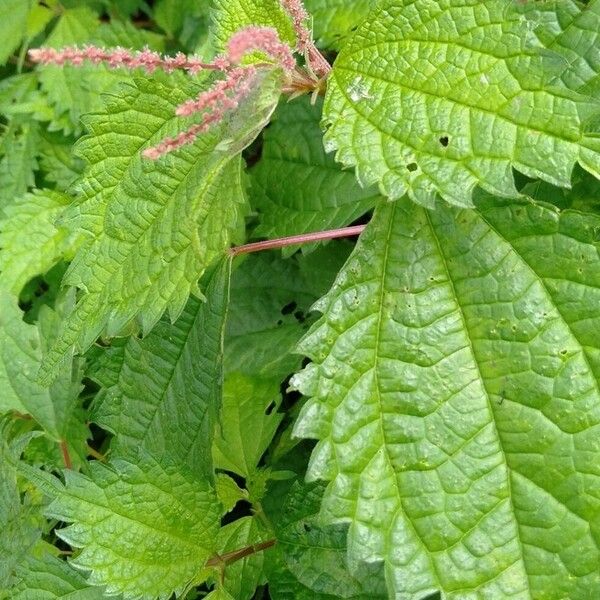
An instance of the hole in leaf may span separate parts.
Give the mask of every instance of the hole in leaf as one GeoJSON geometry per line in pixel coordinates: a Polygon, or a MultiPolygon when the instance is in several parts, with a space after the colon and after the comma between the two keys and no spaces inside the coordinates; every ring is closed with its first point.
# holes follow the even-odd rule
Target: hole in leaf
{"type": "Polygon", "coordinates": [[[439,140],[440,144],[444,147],[448,147],[449,143],[449,139],[448,136],[443,136],[439,138],[439,140]]]}
{"type": "Polygon", "coordinates": [[[286,315],[291,314],[297,308],[297,304],[294,300],[284,306],[281,310],[281,314],[286,315]]]}
{"type": "Polygon", "coordinates": [[[409,163],[406,167],[408,171],[413,172],[414,172],[418,169],[418,165],[417,164],[413,162],[414,163],[409,163]]]}

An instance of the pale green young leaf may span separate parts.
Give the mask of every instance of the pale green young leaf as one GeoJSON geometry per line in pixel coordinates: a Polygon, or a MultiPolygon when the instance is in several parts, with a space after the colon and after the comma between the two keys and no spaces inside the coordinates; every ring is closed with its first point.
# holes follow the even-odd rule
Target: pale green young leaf
{"type": "Polygon", "coordinates": [[[81,236],[57,224],[57,220],[71,201],[67,195],[50,190],[37,190],[16,200],[5,208],[4,217],[0,219],[0,287],[18,295],[23,287],[30,279],[47,271],[61,260],[70,260],[75,252],[81,236]]]}
{"type": "Polygon", "coordinates": [[[87,120],[90,133],[77,147],[89,165],[81,184],[81,198],[71,212],[73,229],[86,231],[90,235],[76,256],[65,279],[66,284],[80,288],[83,292],[76,308],[67,320],[61,336],[42,370],[43,377],[50,378],[55,361],[74,348],[84,352],[103,331],[114,336],[136,320],[147,334],[168,308],[172,320],[179,316],[191,293],[198,293],[198,281],[207,267],[222,255],[243,222],[246,206],[240,151],[254,139],[272,112],[279,96],[280,77],[278,73],[266,71],[237,113],[198,138],[195,142],[157,161],[148,160],[142,156],[143,149],[181,131],[187,124],[175,115],[176,106],[199,92],[198,83],[182,76],[147,79],[136,79],[135,85],[124,87],[120,93],[107,97],[105,110],[87,120]]]}
{"type": "Polygon", "coordinates": [[[231,511],[239,501],[249,499],[247,490],[240,488],[232,477],[224,473],[217,473],[215,477],[215,487],[218,498],[223,507],[223,512],[225,514],[231,511]]]}
{"type": "Polygon", "coordinates": [[[62,599],[75,600],[102,600],[106,598],[102,588],[89,586],[81,573],[56,556],[56,549],[41,541],[17,566],[15,572],[16,582],[5,596],[7,600],[58,600],[62,599]]]}
{"type": "Polygon", "coordinates": [[[36,373],[57,328],[58,316],[48,308],[42,311],[38,325],[31,325],[23,322],[23,315],[17,305],[17,298],[3,289],[0,293],[0,374],[0,413],[12,411],[30,414],[54,441],[67,441],[79,448],[85,439],[85,429],[79,419],[77,408],[77,401],[81,386],[81,374],[76,364],[74,369],[68,361],[61,365],[59,375],[50,387],[45,387],[36,382],[36,373]],[[72,438],[73,432],[78,437],[72,438]]]}
{"type": "Polygon", "coordinates": [[[260,212],[260,224],[254,233],[258,237],[273,238],[342,227],[351,223],[370,209],[380,197],[375,187],[364,189],[359,186],[352,171],[343,170],[336,164],[332,155],[327,155],[323,147],[323,136],[319,123],[321,118],[322,102],[312,105],[309,98],[303,98],[290,103],[281,104],[270,127],[265,132],[261,159],[251,172],[251,185],[253,206],[260,212]]]}
{"type": "Polygon", "coordinates": [[[595,235],[600,222],[598,216],[492,199],[481,200],[474,211],[441,206],[430,212],[405,199],[381,206],[329,294],[318,305],[324,315],[300,347],[314,361],[292,382],[309,397],[296,426],[296,434],[319,439],[311,460],[308,478],[330,480],[322,508],[327,520],[349,521],[348,545],[351,562],[384,560],[390,595],[417,600],[439,590],[448,600],[465,598],[466,589],[474,597],[565,599],[594,597],[600,594],[600,499],[591,491],[599,484],[600,432],[600,257],[595,235]]]}
{"type": "Polygon", "coordinates": [[[279,0],[213,0],[213,10],[212,14],[213,24],[212,31],[215,45],[218,51],[223,51],[230,37],[240,29],[253,25],[271,27],[277,31],[281,39],[291,45],[295,45],[296,37],[290,17],[283,9],[279,0]]]}
{"type": "Polygon", "coordinates": [[[532,32],[527,20],[503,0],[417,0],[410,2],[387,0],[380,2],[338,55],[328,86],[324,115],[328,129],[325,137],[327,149],[337,150],[337,160],[348,166],[355,166],[362,185],[378,183],[382,192],[394,200],[407,193],[417,203],[432,207],[437,195],[458,206],[471,206],[471,192],[477,184],[492,193],[506,197],[517,197],[512,168],[534,178],[540,178],[562,187],[568,187],[573,166],[578,163],[596,175],[600,174],[600,137],[587,133],[587,121],[599,111],[600,103],[591,98],[580,96],[564,87],[551,87],[550,82],[566,68],[562,56],[550,54],[532,32]]]}
{"type": "Polygon", "coordinates": [[[281,398],[278,380],[262,380],[256,377],[248,377],[241,374],[231,374],[225,380],[219,425],[213,446],[213,458],[215,467],[231,471],[247,478],[253,475],[260,460],[273,438],[283,416],[277,412],[281,398]]]}
{"type": "Polygon", "coordinates": [[[149,453],[162,464],[182,465],[192,472],[206,478],[212,478],[211,448],[215,425],[221,401],[223,340],[229,295],[230,261],[225,258],[206,281],[206,301],[190,299],[179,319],[173,325],[164,319],[143,341],[131,336],[116,361],[107,360],[103,370],[94,377],[106,386],[101,392],[94,418],[102,426],[115,434],[111,447],[111,456],[136,461],[141,453],[149,453]]]}
{"type": "MultiPolygon", "coordinates": [[[[236,600],[249,600],[253,598],[257,587],[265,583],[264,567],[268,559],[263,551],[252,553],[252,554],[228,565],[225,569],[225,573],[222,587],[236,600]]],[[[219,532],[217,540],[218,554],[222,556],[227,553],[239,550],[268,540],[271,536],[259,520],[255,517],[243,517],[222,527],[219,532]]]]}
{"type": "Polygon", "coordinates": [[[27,19],[33,4],[33,0],[2,0],[0,3],[0,64],[5,64],[13,52],[17,50],[26,34],[27,26],[27,19]]]}
{"type": "Polygon", "coordinates": [[[313,30],[315,38],[320,45],[327,47],[339,48],[345,39],[361,22],[375,5],[376,0],[305,0],[304,4],[313,18],[313,30]]]}
{"type": "MultiPolygon", "coordinates": [[[[316,597],[349,598],[359,600],[371,600],[387,598],[382,563],[367,564],[363,563],[354,565],[350,570],[347,563],[346,541],[348,526],[344,524],[323,525],[318,516],[325,486],[319,485],[308,486],[295,483],[286,498],[281,520],[277,525],[277,545],[282,561],[281,569],[271,570],[269,583],[277,588],[283,584],[290,583],[299,590],[310,590],[316,597]]],[[[275,599],[286,596],[275,593],[275,599]]]]}
{"type": "Polygon", "coordinates": [[[210,592],[206,597],[205,595],[205,600],[236,600],[224,587],[220,586],[214,590],[210,592]]]}
{"type": "MultiPolygon", "coordinates": [[[[131,81],[131,75],[124,70],[112,70],[102,65],[83,65],[79,67],[67,66],[39,66],[42,88],[54,109],[52,128],[56,129],[68,122],[65,133],[81,133],[81,117],[86,114],[100,111],[103,105],[102,94],[117,87],[119,83],[131,81]],[[69,121],[65,121],[64,116],[68,116],[69,121]]],[[[85,6],[66,10],[62,13],[57,24],[46,41],[47,46],[57,48],[68,46],[90,44],[106,47],[121,46],[127,48],[140,49],[147,45],[159,51],[164,50],[164,43],[161,36],[139,29],[128,23],[114,21],[109,24],[102,24],[97,13],[90,8],[85,6]]]]}
{"type": "Polygon", "coordinates": [[[206,561],[214,552],[221,510],[213,490],[209,485],[184,469],[166,468],[148,457],[141,456],[135,464],[116,459],[110,466],[94,462],[89,465],[90,477],[68,470],[65,475],[66,487],[48,509],[49,516],[72,524],[56,533],[68,544],[81,550],[69,564],[90,573],[87,583],[106,587],[106,592],[111,595],[122,594],[124,599],[162,600],[179,593],[189,584],[198,581],[206,561]]]}

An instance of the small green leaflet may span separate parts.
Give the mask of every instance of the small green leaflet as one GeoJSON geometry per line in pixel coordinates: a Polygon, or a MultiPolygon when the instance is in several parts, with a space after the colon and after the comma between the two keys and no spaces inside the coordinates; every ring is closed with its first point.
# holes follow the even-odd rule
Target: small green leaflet
{"type": "MultiPolygon", "coordinates": [[[[370,209],[380,197],[376,188],[362,189],[358,184],[352,171],[343,171],[335,162],[333,156],[326,155],[323,146],[323,135],[319,125],[323,102],[312,105],[309,98],[302,98],[290,103],[281,104],[270,127],[265,131],[261,159],[251,172],[251,197],[254,207],[259,211],[261,222],[255,232],[256,237],[274,238],[341,227],[350,224],[370,209]]],[[[295,249],[289,248],[286,253],[292,254],[295,249]]]]}
{"type": "Polygon", "coordinates": [[[45,273],[62,259],[68,260],[72,257],[80,239],[79,235],[55,223],[71,200],[68,196],[49,190],[37,190],[16,200],[4,209],[5,218],[0,219],[0,287],[18,295],[25,284],[35,276],[45,273]]]}
{"type": "Polygon", "coordinates": [[[326,149],[337,150],[336,158],[346,166],[356,166],[358,180],[364,185],[379,183],[382,193],[395,200],[407,193],[415,202],[432,208],[437,194],[454,205],[471,206],[471,192],[477,184],[496,196],[517,197],[512,167],[533,178],[540,178],[561,187],[568,187],[574,165],[578,163],[596,175],[600,174],[600,136],[587,132],[587,121],[600,112],[600,102],[550,84],[565,68],[565,59],[546,50],[532,32],[527,19],[511,8],[508,0],[413,0],[384,0],[377,5],[338,56],[329,83],[323,115],[328,129],[325,138],[326,149]]]}
{"type": "Polygon", "coordinates": [[[26,33],[27,27],[27,19],[34,0],[2,0],[0,3],[0,64],[5,64],[11,55],[19,46],[26,33]]]}
{"type": "Polygon", "coordinates": [[[593,598],[600,595],[600,498],[590,492],[600,480],[600,259],[596,235],[600,222],[599,216],[489,198],[477,200],[477,210],[460,210],[441,205],[433,211],[423,209],[406,199],[381,206],[330,292],[317,306],[324,315],[300,346],[313,361],[292,383],[310,398],[297,422],[296,435],[319,439],[309,466],[309,478],[329,480],[322,511],[330,519],[349,521],[348,547],[351,562],[384,560],[390,595],[413,600],[438,591],[449,600],[464,600],[466,590],[485,598],[593,598]]]}
{"type": "Polygon", "coordinates": [[[254,139],[276,106],[280,89],[280,75],[272,71],[265,71],[261,82],[234,116],[200,137],[196,142],[158,161],[142,158],[143,149],[182,130],[183,120],[175,116],[176,106],[199,92],[197,83],[183,76],[164,76],[162,84],[158,74],[152,79],[135,79],[135,85],[124,87],[120,93],[107,97],[105,111],[87,119],[89,134],[77,146],[89,166],[81,183],[82,196],[71,212],[73,230],[88,232],[88,238],[76,256],[65,278],[65,284],[80,288],[83,293],[74,311],[67,319],[60,338],[42,367],[42,379],[51,379],[55,363],[74,348],[84,352],[104,330],[111,337],[136,320],[147,334],[168,308],[172,321],[179,316],[191,293],[198,293],[198,281],[207,267],[223,254],[237,231],[246,208],[240,151],[254,139]]]}
{"type": "Polygon", "coordinates": [[[214,552],[221,511],[214,492],[208,484],[181,468],[164,468],[148,457],[141,456],[135,464],[116,459],[109,467],[96,462],[90,463],[90,477],[71,471],[65,473],[66,489],[57,491],[57,497],[48,510],[49,516],[74,524],[56,533],[69,544],[83,550],[70,562],[75,567],[90,572],[88,584],[104,586],[109,595],[122,594],[125,600],[165,600],[174,593],[179,595],[189,583],[202,581],[204,563],[214,552]]]}
{"type": "Polygon", "coordinates": [[[47,307],[41,310],[39,323],[35,325],[26,324],[22,319],[23,315],[17,305],[17,297],[0,289],[0,388],[3,392],[0,396],[0,414],[11,411],[30,414],[44,429],[55,442],[66,441],[81,453],[86,431],[77,411],[79,393],[81,389],[81,374],[78,363],[73,368],[68,360],[62,365],[58,376],[49,388],[39,385],[35,379],[37,370],[57,327],[58,315],[47,307]]]}
{"type": "Polygon", "coordinates": [[[218,51],[223,51],[230,37],[240,29],[253,25],[271,27],[276,29],[281,39],[291,45],[295,45],[296,37],[290,18],[281,6],[279,0],[213,0],[213,31],[214,43],[218,51]]]}
{"type": "Polygon", "coordinates": [[[102,426],[115,434],[111,449],[111,456],[136,461],[141,453],[149,453],[162,464],[182,466],[201,477],[212,478],[211,448],[216,420],[221,402],[223,346],[225,322],[229,297],[230,259],[223,259],[206,280],[206,301],[191,298],[179,319],[173,325],[165,319],[142,341],[132,336],[125,346],[121,364],[112,375],[113,361],[105,361],[105,368],[93,377],[100,382],[111,382],[101,391],[94,419],[102,426]]]}
{"type": "Polygon", "coordinates": [[[271,442],[284,415],[277,413],[281,398],[278,381],[246,377],[240,374],[229,375],[225,382],[219,429],[214,441],[213,454],[215,467],[231,471],[245,478],[251,478],[255,472],[260,459],[271,442]],[[247,435],[247,431],[252,431],[252,436],[247,435]]]}
{"type": "Polygon", "coordinates": [[[375,4],[376,0],[305,0],[304,4],[313,18],[313,24],[314,36],[319,44],[328,47],[339,48],[344,40],[360,23],[364,19],[375,4]]]}

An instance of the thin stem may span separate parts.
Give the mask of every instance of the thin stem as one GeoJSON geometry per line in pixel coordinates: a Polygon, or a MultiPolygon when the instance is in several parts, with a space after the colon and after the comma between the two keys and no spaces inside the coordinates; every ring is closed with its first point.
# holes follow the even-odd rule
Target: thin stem
{"type": "Polygon", "coordinates": [[[97,460],[102,462],[106,462],[107,459],[105,455],[102,454],[89,445],[87,445],[87,450],[88,454],[97,460]]]}
{"type": "Polygon", "coordinates": [[[244,548],[229,552],[222,555],[217,555],[210,558],[206,564],[207,567],[223,567],[238,561],[246,557],[269,548],[275,545],[277,541],[276,539],[271,539],[271,540],[248,546],[244,548]]]}
{"type": "Polygon", "coordinates": [[[70,470],[72,469],[72,462],[68,448],[65,440],[61,440],[59,444],[61,451],[64,463],[66,468],[70,470]]]}
{"type": "Polygon", "coordinates": [[[303,234],[281,238],[256,242],[231,248],[229,252],[233,256],[292,246],[320,241],[324,241],[339,238],[358,236],[365,230],[366,224],[344,228],[303,234]]]}

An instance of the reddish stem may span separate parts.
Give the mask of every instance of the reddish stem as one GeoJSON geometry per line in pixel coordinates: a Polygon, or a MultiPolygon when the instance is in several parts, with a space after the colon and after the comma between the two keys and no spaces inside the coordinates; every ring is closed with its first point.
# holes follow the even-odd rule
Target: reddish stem
{"type": "Polygon", "coordinates": [[[230,249],[230,255],[235,256],[262,251],[264,250],[282,248],[296,245],[347,237],[358,236],[364,231],[367,225],[360,225],[345,228],[302,234],[288,237],[262,241],[234,247],[230,249]]]}
{"type": "Polygon", "coordinates": [[[248,556],[269,548],[275,545],[277,540],[272,539],[261,543],[256,544],[237,550],[226,553],[222,555],[218,555],[211,558],[207,561],[206,566],[210,567],[223,566],[231,564],[248,556]]]}
{"type": "Polygon", "coordinates": [[[66,441],[65,440],[61,440],[59,446],[60,444],[60,447],[64,463],[66,468],[70,470],[72,469],[72,462],[67,445],[66,441]]]}

